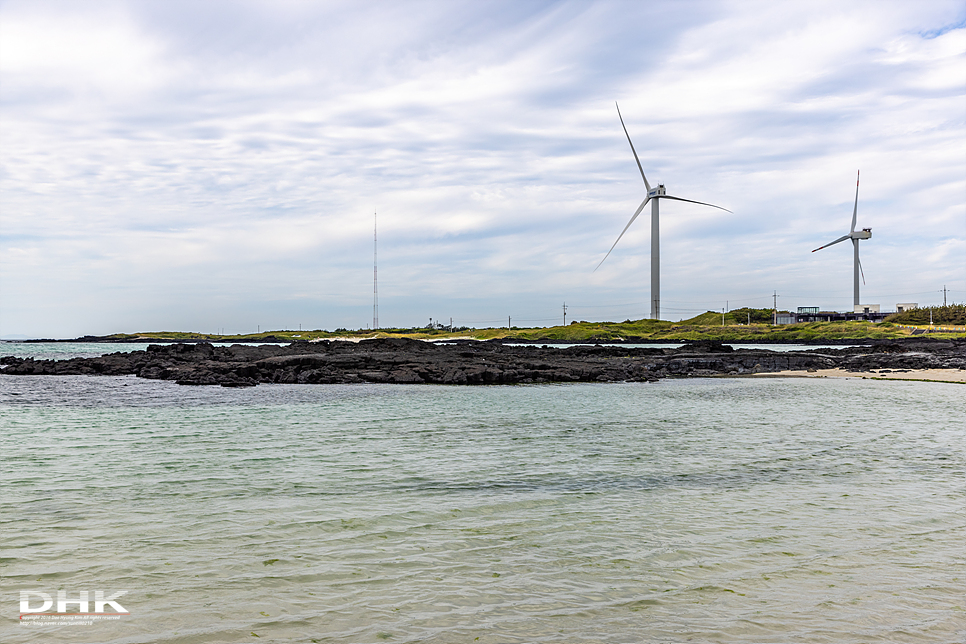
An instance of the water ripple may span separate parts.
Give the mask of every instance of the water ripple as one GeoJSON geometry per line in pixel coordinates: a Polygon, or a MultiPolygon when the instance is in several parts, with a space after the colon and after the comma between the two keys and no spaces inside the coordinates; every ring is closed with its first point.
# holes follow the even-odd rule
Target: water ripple
{"type": "Polygon", "coordinates": [[[4,642],[208,643],[250,641],[297,642],[625,642],[629,641],[808,642],[948,642],[964,640],[966,456],[960,388],[955,385],[849,380],[693,380],[640,384],[592,384],[470,388],[418,386],[262,386],[253,389],[189,388],[131,377],[0,377],[2,588],[4,642]],[[19,590],[129,589],[124,602],[131,616],[87,627],[20,626],[15,616],[19,590]]]}

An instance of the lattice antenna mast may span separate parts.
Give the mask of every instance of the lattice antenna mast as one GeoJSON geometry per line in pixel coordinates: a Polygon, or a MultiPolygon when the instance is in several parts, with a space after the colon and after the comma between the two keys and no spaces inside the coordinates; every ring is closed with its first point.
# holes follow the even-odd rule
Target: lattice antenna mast
{"type": "Polygon", "coordinates": [[[377,259],[377,213],[374,211],[374,288],[373,311],[373,330],[377,330],[379,327],[378,312],[378,282],[377,259]]]}

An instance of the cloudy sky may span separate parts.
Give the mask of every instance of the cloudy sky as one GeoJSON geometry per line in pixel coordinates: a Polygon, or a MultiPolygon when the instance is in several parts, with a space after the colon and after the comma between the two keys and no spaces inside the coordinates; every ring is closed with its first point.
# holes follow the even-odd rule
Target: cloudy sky
{"type": "Polygon", "coordinates": [[[861,300],[892,310],[897,302],[937,303],[966,300],[966,9],[961,0],[908,2],[518,2],[177,2],[58,2],[0,1],[0,336],[56,337],[155,330],[248,332],[288,328],[362,328],[372,324],[373,212],[378,211],[380,326],[422,326],[432,318],[469,326],[560,324],[565,301],[569,320],[636,320],[649,314],[649,227],[645,212],[599,270],[593,272],[644,196],[644,188],[614,108],[617,100],[648,177],[681,197],[720,204],[734,213],[678,202],[662,203],[662,317],[675,321],[709,309],[770,306],[776,290],[780,307],[852,308],[851,244],[809,252],[849,231],[857,169],[862,171],[857,222],[875,233],[860,249],[866,280],[861,300]]]}

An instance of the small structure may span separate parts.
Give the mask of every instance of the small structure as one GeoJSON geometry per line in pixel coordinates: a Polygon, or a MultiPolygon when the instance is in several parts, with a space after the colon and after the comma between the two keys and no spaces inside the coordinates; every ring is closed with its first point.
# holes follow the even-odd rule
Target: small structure
{"type": "Polygon", "coordinates": [[[821,308],[818,307],[807,306],[805,307],[798,307],[796,312],[800,315],[805,314],[818,314],[821,308]]]}
{"type": "Polygon", "coordinates": [[[792,313],[777,313],[775,317],[776,323],[777,325],[781,325],[794,324],[798,322],[797,315],[792,313]]]}
{"type": "Polygon", "coordinates": [[[897,313],[901,313],[913,309],[918,308],[918,303],[898,303],[896,306],[897,313]]]}
{"type": "MultiPolygon", "coordinates": [[[[800,309],[796,316],[799,323],[816,322],[831,322],[854,321],[862,320],[874,322],[881,322],[891,313],[885,312],[880,312],[880,305],[860,305],[854,307],[854,311],[844,312],[821,310],[813,312],[805,312],[800,309]]],[[[815,307],[801,307],[806,309],[815,307]]]]}

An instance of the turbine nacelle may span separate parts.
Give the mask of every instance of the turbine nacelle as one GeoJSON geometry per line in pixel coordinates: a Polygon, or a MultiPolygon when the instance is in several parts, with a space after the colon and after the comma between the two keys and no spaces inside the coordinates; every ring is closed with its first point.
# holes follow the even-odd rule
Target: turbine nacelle
{"type": "Polygon", "coordinates": [[[657,187],[650,190],[647,192],[649,198],[653,198],[666,195],[666,189],[664,184],[659,184],[657,187]]]}
{"type": "Polygon", "coordinates": [[[854,231],[850,233],[849,237],[853,239],[870,239],[872,236],[872,228],[865,228],[860,231],[854,231]]]}

